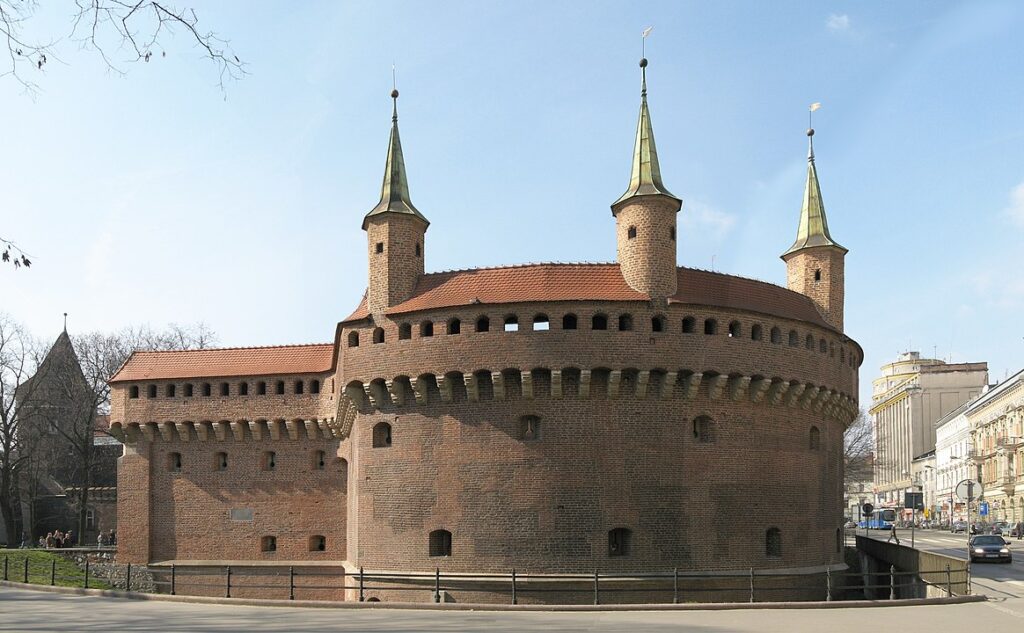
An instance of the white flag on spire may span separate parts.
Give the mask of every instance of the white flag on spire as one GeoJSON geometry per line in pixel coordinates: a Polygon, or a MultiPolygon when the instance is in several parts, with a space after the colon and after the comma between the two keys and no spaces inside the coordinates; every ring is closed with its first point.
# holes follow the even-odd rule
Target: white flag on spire
{"type": "Polygon", "coordinates": [[[821,108],[821,103],[819,102],[815,102],[810,105],[809,108],[810,111],[813,112],[821,108]]]}
{"type": "Polygon", "coordinates": [[[642,34],[642,38],[645,38],[650,34],[654,27],[650,26],[643,30],[642,34]]]}

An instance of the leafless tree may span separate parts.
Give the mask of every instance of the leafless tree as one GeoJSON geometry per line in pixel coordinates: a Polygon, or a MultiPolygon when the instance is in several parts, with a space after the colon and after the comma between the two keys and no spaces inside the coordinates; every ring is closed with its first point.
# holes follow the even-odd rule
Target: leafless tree
{"type": "Polygon", "coordinates": [[[872,425],[869,419],[862,410],[856,419],[847,429],[844,435],[844,458],[845,478],[847,482],[859,482],[868,481],[872,478],[873,468],[874,439],[872,425]]]}
{"type": "Polygon", "coordinates": [[[10,263],[16,268],[23,266],[27,268],[31,266],[31,262],[26,254],[14,243],[0,236],[0,262],[5,263],[10,263]]]}
{"type": "Polygon", "coordinates": [[[229,42],[201,25],[194,8],[174,6],[161,0],[75,0],[74,7],[69,7],[71,30],[66,36],[40,36],[29,33],[40,7],[39,0],[0,0],[0,37],[6,39],[10,62],[0,75],[12,77],[26,92],[34,95],[39,89],[36,78],[53,61],[59,61],[60,45],[66,39],[98,54],[112,73],[125,74],[126,64],[151,61],[168,56],[164,42],[179,32],[207,59],[218,69],[218,84],[223,91],[226,81],[240,79],[246,74],[245,65],[232,49],[229,42]]]}
{"type": "Polygon", "coordinates": [[[25,396],[31,396],[33,385],[32,377],[36,369],[32,352],[32,342],[24,329],[5,314],[0,313],[0,512],[3,516],[5,531],[12,542],[23,533],[19,492],[20,476],[32,452],[26,444],[27,437],[19,428],[20,420],[19,409],[25,396]]]}
{"type": "Polygon", "coordinates": [[[109,381],[134,351],[146,350],[197,349],[208,348],[216,343],[216,336],[206,325],[200,323],[192,326],[169,325],[165,330],[155,331],[148,327],[128,328],[113,334],[95,332],[73,337],[74,348],[80,372],[77,376],[71,367],[66,369],[56,383],[62,391],[57,399],[71,399],[76,403],[63,411],[52,409],[61,416],[49,419],[52,430],[62,438],[67,451],[64,480],[73,483],[74,504],[78,512],[78,536],[83,539],[86,530],[89,495],[100,461],[95,445],[95,435],[107,433],[106,428],[97,428],[97,416],[109,414],[110,392],[109,381]]]}
{"type": "MultiPolygon", "coordinates": [[[[40,6],[39,0],[0,0],[0,40],[6,40],[9,63],[0,65],[0,78],[10,77],[32,98],[39,92],[38,80],[52,61],[60,61],[62,44],[67,40],[99,55],[111,72],[124,76],[128,64],[142,62],[146,63],[167,57],[168,49],[164,44],[180,33],[205,58],[212,62],[217,70],[217,84],[224,94],[226,82],[243,78],[247,73],[244,62],[235,54],[227,40],[201,26],[195,10],[189,7],[177,7],[161,0],[77,0],[68,6],[71,28],[65,37],[38,35],[32,32],[40,6]]],[[[0,263],[10,263],[16,268],[32,266],[29,256],[10,240],[0,237],[0,263]]]]}

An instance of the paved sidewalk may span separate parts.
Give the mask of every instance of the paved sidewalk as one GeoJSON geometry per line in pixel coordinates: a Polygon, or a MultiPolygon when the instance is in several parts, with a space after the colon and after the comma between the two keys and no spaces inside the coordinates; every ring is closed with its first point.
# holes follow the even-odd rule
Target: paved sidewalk
{"type": "Polygon", "coordinates": [[[55,594],[20,589],[0,588],[0,631],[34,632],[51,631],[199,632],[204,631],[257,633],[275,631],[379,631],[388,633],[438,631],[453,633],[476,631],[495,633],[518,631],[617,632],[639,633],[668,631],[721,632],[838,632],[863,633],[867,622],[903,623],[898,627],[903,631],[970,630],[983,624],[986,630],[1018,630],[1024,627],[1024,612],[1019,601],[936,606],[893,607],[873,609],[695,611],[683,612],[589,612],[579,613],[400,610],[333,610],[170,603],[55,594]]]}

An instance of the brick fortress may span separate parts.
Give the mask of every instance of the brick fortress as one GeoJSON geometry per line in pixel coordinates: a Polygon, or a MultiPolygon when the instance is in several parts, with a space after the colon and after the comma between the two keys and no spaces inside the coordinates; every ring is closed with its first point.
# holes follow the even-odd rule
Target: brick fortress
{"type": "Polygon", "coordinates": [[[270,564],[333,563],[348,569],[505,573],[614,572],[791,569],[817,574],[842,565],[843,431],[856,415],[861,348],[843,333],[844,248],[830,238],[811,148],[797,240],[784,254],[788,288],[740,277],[677,266],[676,226],[682,202],[663,185],[644,81],[629,189],[611,205],[618,245],[616,264],[537,264],[425,274],[427,220],[411,201],[397,123],[397,90],[381,200],[363,219],[369,266],[368,291],[354,312],[338,324],[331,344],[134,354],[113,379],[111,430],[126,441],[119,468],[120,562],[191,562],[270,564]]]}

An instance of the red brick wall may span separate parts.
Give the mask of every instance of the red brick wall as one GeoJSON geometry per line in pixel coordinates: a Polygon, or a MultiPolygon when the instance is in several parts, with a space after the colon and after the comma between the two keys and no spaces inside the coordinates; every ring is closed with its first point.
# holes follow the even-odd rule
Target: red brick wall
{"type": "Polygon", "coordinates": [[[367,218],[368,259],[369,263],[368,307],[371,313],[376,314],[411,297],[418,279],[424,271],[426,223],[412,216],[389,213],[367,218]],[[383,244],[383,253],[376,253],[377,243],[383,244]],[[420,256],[415,255],[417,242],[420,246],[420,256]]]}
{"type": "Polygon", "coordinates": [[[645,196],[632,200],[616,212],[617,258],[624,278],[631,288],[660,300],[676,294],[678,276],[676,264],[677,242],[670,232],[675,229],[679,202],[658,196],[645,196]],[[636,228],[636,237],[629,239],[628,234],[631,227],[636,228]]]}
{"type": "Polygon", "coordinates": [[[801,250],[787,259],[787,287],[809,297],[815,302],[826,321],[840,331],[844,330],[844,289],[845,285],[844,272],[844,253],[835,247],[818,247],[801,250]],[[822,279],[815,281],[815,271],[820,271],[822,279]]]}
{"type": "Polygon", "coordinates": [[[843,562],[835,546],[835,531],[841,526],[842,424],[810,411],[777,405],[714,400],[702,394],[693,400],[614,400],[540,399],[427,405],[359,416],[351,439],[359,455],[350,490],[359,505],[351,560],[365,568],[497,572],[516,568],[522,572],[637,571],[677,567],[689,570],[801,567],[843,562]],[[608,531],[618,526],[633,530],[630,556],[608,557],[608,531]],[[438,528],[453,534],[453,556],[444,558],[428,557],[428,534],[438,528]],[[541,440],[526,442],[518,438],[518,418],[525,413],[541,417],[541,440]],[[699,443],[694,437],[692,420],[702,414],[715,419],[715,442],[699,443]],[[774,525],[782,530],[783,556],[777,559],[765,556],[765,530],[774,525]],[[392,447],[372,448],[372,427],[382,419],[392,424],[392,447]],[[821,430],[821,450],[811,451],[808,437],[812,424],[821,430]]]}

